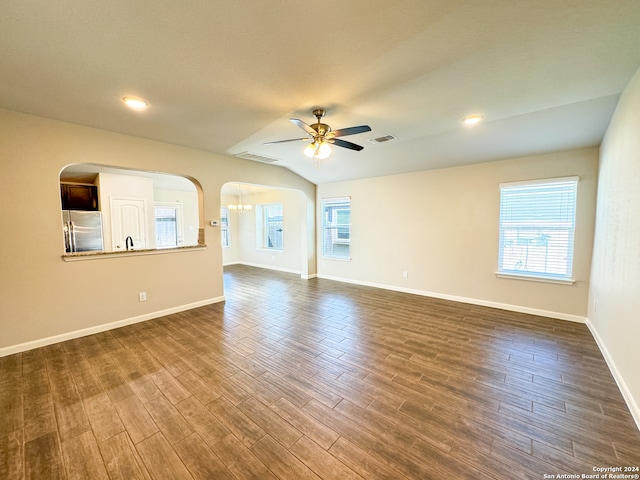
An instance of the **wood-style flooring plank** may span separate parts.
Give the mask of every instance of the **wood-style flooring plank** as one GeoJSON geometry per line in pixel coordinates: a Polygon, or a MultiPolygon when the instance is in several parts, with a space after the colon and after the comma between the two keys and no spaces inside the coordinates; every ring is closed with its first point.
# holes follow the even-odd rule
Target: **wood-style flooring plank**
{"type": "Polygon", "coordinates": [[[104,461],[105,467],[108,473],[110,480],[149,480],[150,478],[137,451],[128,436],[126,432],[122,432],[105,440],[99,444],[99,448],[104,461]]]}
{"type": "Polygon", "coordinates": [[[265,436],[252,447],[251,451],[265,464],[269,466],[269,469],[282,479],[287,479],[292,478],[306,480],[320,480],[321,477],[317,475],[308,467],[291,453],[276,442],[270,436],[265,436]]]}
{"type": "Polygon", "coordinates": [[[225,466],[212,450],[196,432],[172,445],[185,465],[196,480],[233,480],[236,478],[225,466]]]}
{"type": "Polygon", "coordinates": [[[25,442],[24,447],[24,468],[25,480],[40,480],[44,478],[55,480],[66,478],[59,439],[57,432],[50,432],[37,438],[25,442]]]}
{"type": "Polygon", "coordinates": [[[141,402],[134,395],[118,401],[114,402],[114,406],[126,430],[134,444],[136,444],[159,431],[157,426],[141,402]]]}
{"type": "Polygon", "coordinates": [[[24,477],[23,450],[24,441],[21,430],[14,430],[14,431],[0,438],[0,477],[9,480],[22,480],[24,477]]]}
{"type": "Polygon", "coordinates": [[[111,400],[105,393],[93,397],[85,399],[83,403],[86,412],[94,434],[98,442],[100,442],[124,431],[124,427],[120,418],[111,400]]]}
{"type": "Polygon", "coordinates": [[[316,473],[320,478],[328,480],[365,480],[358,474],[332,455],[326,450],[305,436],[302,436],[289,450],[310,469],[316,473]]]}
{"type": "Polygon", "coordinates": [[[155,480],[192,480],[193,478],[175,451],[161,433],[158,433],[141,441],[136,447],[139,452],[141,457],[151,476],[155,480]]]}
{"type": "Polygon", "coordinates": [[[0,479],[66,478],[153,479],[157,478],[236,479],[386,479],[401,480],[454,478],[539,479],[545,474],[591,474],[593,466],[640,465],[640,433],[588,328],[576,323],[321,279],[303,280],[292,274],[236,265],[224,268],[225,301],[112,330],[0,358],[0,479]]]}
{"type": "Polygon", "coordinates": [[[84,480],[88,479],[97,480],[110,480],[107,472],[95,438],[91,430],[62,442],[62,450],[65,467],[68,480],[84,480]]]}

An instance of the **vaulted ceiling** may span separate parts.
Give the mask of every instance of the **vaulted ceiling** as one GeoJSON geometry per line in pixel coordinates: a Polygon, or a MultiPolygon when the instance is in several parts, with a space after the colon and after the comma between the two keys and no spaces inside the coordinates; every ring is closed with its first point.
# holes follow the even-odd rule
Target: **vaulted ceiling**
{"type": "Polygon", "coordinates": [[[277,160],[272,164],[287,168],[316,183],[409,172],[599,145],[621,92],[640,65],[640,3],[636,0],[494,0],[302,1],[141,0],[137,1],[37,0],[0,0],[0,107],[232,156],[244,152],[277,160]],[[325,121],[335,129],[368,123],[373,131],[344,138],[365,147],[359,152],[338,148],[318,168],[302,154],[304,142],[262,145],[269,141],[301,137],[305,134],[288,120],[293,117],[312,124],[314,106],[327,109],[325,121]],[[140,96],[150,103],[145,112],[131,112],[121,104],[124,95],[140,96]],[[481,114],[485,121],[471,129],[460,122],[468,114],[481,114]],[[377,144],[369,140],[390,134],[397,139],[377,144]]]}

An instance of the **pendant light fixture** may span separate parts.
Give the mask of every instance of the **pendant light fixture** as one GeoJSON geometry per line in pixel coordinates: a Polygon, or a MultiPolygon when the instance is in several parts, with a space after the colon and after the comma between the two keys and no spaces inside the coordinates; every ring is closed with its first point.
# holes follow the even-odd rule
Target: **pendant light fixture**
{"type": "Polygon", "coordinates": [[[242,193],[241,186],[238,182],[238,204],[232,204],[226,206],[231,211],[236,212],[239,214],[243,214],[244,212],[252,210],[253,205],[249,204],[243,204],[242,199],[242,193]]]}

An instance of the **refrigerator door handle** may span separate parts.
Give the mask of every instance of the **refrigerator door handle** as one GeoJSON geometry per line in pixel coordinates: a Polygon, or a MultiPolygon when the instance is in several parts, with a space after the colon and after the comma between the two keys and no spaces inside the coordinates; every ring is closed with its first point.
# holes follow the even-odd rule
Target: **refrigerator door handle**
{"type": "Polygon", "coordinates": [[[74,223],[71,221],[69,222],[70,230],[70,241],[71,251],[72,253],[76,253],[76,247],[77,249],[76,242],[75,227],[74,223]]]}
{"type": "Polygon", "coordinates": [[[65,222],[63,226],[65,249],[66,253],[71,251],[70,240],[69,223],[65,222]]]}

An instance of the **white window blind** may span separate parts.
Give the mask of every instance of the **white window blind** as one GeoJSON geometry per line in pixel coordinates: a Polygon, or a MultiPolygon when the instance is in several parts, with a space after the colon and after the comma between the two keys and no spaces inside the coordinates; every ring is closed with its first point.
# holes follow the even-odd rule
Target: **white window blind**
{"type": "Polygon", "coordinates": [[[544,279],[571,281],[572,272],[577,188],[578,177],[565,178],[504,184],[500,184],[500,212],[499,257],[498,273],[544,279]]]}
{"type": "Polygon", "coordinates": [[[221,243],[222,248],[227,248],[230,246],[229,229],[229,209],[224,205],[221,209],[221,222],[220,220],[221,228],[221,239],[222,245],[221,243]]]}
{"type": "Polygon", "coordinates": [[[266,204],[257,206],[257,214],[256,218],[257,222],[258,240],[258,246],[262,249],[283,251],[283,205],[279,204],[266,204]]]}
{"type": "Polygon", "coordinates": [[[350,198],[345,198],[322,199],[322,210],[323,256],[344,259],[350,259],[350,227],[351,223],[350,198]]]}

